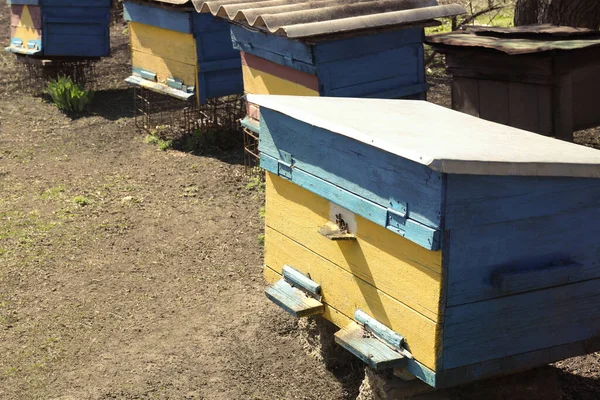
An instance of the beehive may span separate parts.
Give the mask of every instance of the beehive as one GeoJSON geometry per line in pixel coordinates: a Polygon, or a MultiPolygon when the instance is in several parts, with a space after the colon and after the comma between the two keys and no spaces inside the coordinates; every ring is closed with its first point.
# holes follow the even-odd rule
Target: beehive
{"type": "MultiPolygon", "coordinates": [[[[424,75],[423,40],[423,29],[419,26],[396,31],[351,37],[344,39],[332,39],[311,43],[297,41],[247,29],[241,26],[231,25],[231,33],[234,47],[241,52],[245,94],[264,94],[341,97],[365,97],[394,98],[411,97],[424,99],[428,86],[424,75]]],[[[247,119],[244,123],[248,128],[256,130],[259,117],[259,110],[253,103],[247,103],[247,119]]]]}
{"type": "MultiPolygon", "coordinates": [[[[321,1],[301,0],[283,0],[279,1],[259,0],[244,2],[233,0],[216,1],[192,0],[197,11],[214,15],[232,21],[231,34],[234,48],[241,52],[245,94],[260,94],[320,96],[342,97],[424,98],[428,87],[424,75],[423,42],[423,27],[438,24],[434,19],[464,13],[466,9],[456,4],[438,5],[437,0],[382,1],[378,0],[325,0],[321,1]]],[[[258,107],[248,102],[247,117],[242,123],[248,130],[258,131],[258,107]]]]}
{"type": "Polygon", "coordinates": [[[336,340],[375,368],[402,367],[433,387],[447,387],[499,374],[508,373],[600,349],[600,152],[483,120],[421,101],[264,96],[249,96],[248,100],[261,106],[260,140],[261,166],[267,171],[265,249],[265,277],[272,285],[266,292],[273,301],[297,316],[321,313],[340,328],[336,340]],[[368,329],[376,338],[356,333],[368,329]]]}
{"type": "Polygon", "coordinates": [[[234,94],[242,94],[242,80],[240,54],[232,48],[228,23],[218,19],[209,14],[200,14],[195,12],[189,1],[164,0],[160,2],[142,1],[128,1],[124,2],[125,18],[129,23],[133,75],[127,79],[129,83],[185,100],[196,97],[198,104],[205,104],[208,99],[234,94]]]}
{"type": "Polygon", "coordinates": [[[573,142],[573,132],[600,125],[600,115],[593,99],[600,88],[600,82],[596,78],[600,72],[600,34],[595,30],[547,25],[535,25],[506,28],[492,27],[470,27],[463,31],[430,36],[426,40],[435,50],[445,54],[448,71],[452,76],[452,108],[489,120],[573,142]]]}
{"type": "Polygon", "coordinates": [[[11,43],[7,50],[14,53],[48,58],[65,57],[94,58],[108,56],[110,52],[109,25],[111,0],[6,0],[10,6],[11,18],[11,43]]]}

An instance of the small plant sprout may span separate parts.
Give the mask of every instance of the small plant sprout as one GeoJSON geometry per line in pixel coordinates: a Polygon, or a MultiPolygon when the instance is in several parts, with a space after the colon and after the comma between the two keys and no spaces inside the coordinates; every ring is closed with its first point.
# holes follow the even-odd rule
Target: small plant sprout
{"type": "Polygon", "coordinates": [[[73,198],[72,202],[77,205],[81,206],[85,206],[91,204],[91,200],[90,200],[84,196],[79,195],[74,198],[73,198]]]}

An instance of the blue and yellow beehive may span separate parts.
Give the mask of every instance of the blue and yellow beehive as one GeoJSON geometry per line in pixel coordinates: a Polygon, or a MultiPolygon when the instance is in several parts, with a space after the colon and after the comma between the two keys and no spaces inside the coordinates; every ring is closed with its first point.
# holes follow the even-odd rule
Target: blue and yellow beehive
{"type": "MultiPolygon", "coordinates": [[[[299,95],[308,96],[397,98],[424,98],[428,87],[426,83],[423,52],[423,26],[438,24],[432,19],[465,13],[464,7],[455,4],[439,6],[437,0],[412,1],[350,0],[316,1],[308,0],[283,0],[279,1],[259,0],[242,2],[238,0],[210,1],[192,0],[198,12],[210,12],[214,15],[232,21],[231,34],[234,48],[241,52],[245,94],[299,95]]],[[[247,117],[242,123],[249,130],[258,131],[259,108],[248,102],[247,117]]]]}
{"type": "Polygon", "coordinates": [[[425,102],[403,100],[346,99],[250,95],[247,99],[261,107],[260,137],[261,165],[267,172],[264,276],[272,285],[267,290],[268,298],[296,316],[320,314],[341,328],[335,339],[374,368],[403,368],[435,388],[451,386],[499,374],[508,373],[600,349],[600,157],[599,151],[482,120],[425,102]]]}
{"type": "Polygon", "coordinates": [[[124,1],[125,18],[129,23],[130,40],[133,74],[126,82],[186,100],[196,96],[198,104],[204,104],[210,98],[242,93],[242,83],[241,62],[239,53],[232,48],[228,23],[209,14],[196,13],[189,0],[124,1]]]}
{"type": "Polygon", "coordinates": [[[10,6],[11,18],[11,44],[6,50],[17,54],[48,58],[65,57],[92,58],[104,57],[110,55],[110,46],[109,29],[111,0],[6,0],[10,6]]]}

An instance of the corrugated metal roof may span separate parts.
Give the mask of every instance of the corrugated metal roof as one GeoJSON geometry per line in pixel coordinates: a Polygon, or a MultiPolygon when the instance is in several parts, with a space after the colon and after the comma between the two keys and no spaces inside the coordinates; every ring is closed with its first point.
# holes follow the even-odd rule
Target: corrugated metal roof
{"type": "Polygon", "coordinates": [[[192,0],[197,12],[209,12],[216,16],[238,23],[292,38],[299,38],[402,25],[414,24],[429,21],[433,19],[461,14],[466,12],[463,6],[456,4],[439,6],[437,0],[256,0],[252,1],[244,0],[192,0]]]}
{"type": "Polygon", "coordinates": [[[443,34],[428,36],[425,41],[438,49],[466,47],[475,47],[492,49],[512,55],[537,53],[558,50],[575,50],[600,45],[600,32],[587,29],[547,25],[538,25],[534,26],[524,26],[513,28],[470,27],[463,31],[459,31],[443,34]]]}

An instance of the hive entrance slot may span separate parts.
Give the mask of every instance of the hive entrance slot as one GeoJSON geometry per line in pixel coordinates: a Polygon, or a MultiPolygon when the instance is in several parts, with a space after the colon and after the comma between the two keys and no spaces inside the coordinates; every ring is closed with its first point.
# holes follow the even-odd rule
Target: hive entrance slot
{"type": "Polygon", "coordinates": [[[289,266],[285,265],[282,270],[283,278],[266,289],[265,293],[268,298],[280,307],[295,317],[304,317],[322,314],[324,310],[321,300],[320,289],[320,285],[302,273],[289,266]]]}

